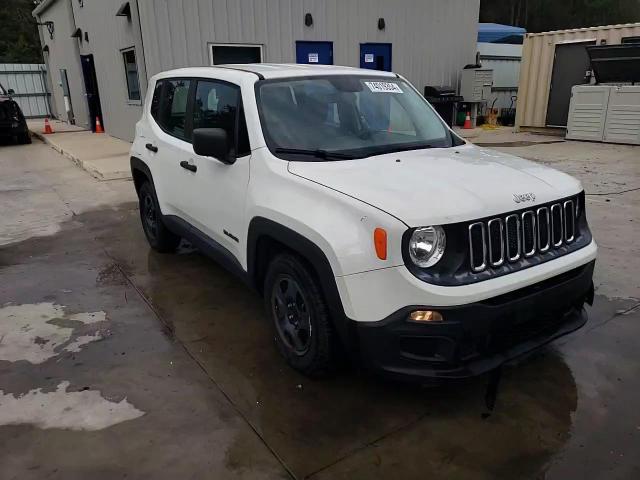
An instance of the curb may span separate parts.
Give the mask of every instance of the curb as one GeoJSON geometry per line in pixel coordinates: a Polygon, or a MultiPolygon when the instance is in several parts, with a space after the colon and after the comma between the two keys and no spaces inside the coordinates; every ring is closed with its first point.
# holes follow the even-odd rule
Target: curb
{"type": "Polygon", "coordinates": [[[50,136],[30,129],[31,134],[74,163],[75,165],[84,170],[99,181],[103,181],[123,179],[131,179],[131,172],[113,172],[110,175],[106,176],[101,172],[89,161],[84,161],[72,153],[61,148],[61,147],[50,140],[50,136]]]}
{"type": "Polygon", "coordinates": [[[479,137],[482,132],[482,128],[477,127],[472,129],[453,128],[454,132],[463,138],[467,139],[471,139],[479,137]]]}

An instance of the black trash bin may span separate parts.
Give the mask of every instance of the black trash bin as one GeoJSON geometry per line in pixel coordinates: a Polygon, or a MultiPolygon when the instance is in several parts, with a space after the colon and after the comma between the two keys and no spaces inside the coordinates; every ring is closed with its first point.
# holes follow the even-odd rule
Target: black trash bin
{"type": "Polygon", "coordinates": [[[424,96],[432,105],[439,114],[451,128],[454,124],[456,112],[456,104],[463,101],[463,97],[456,94],[456,89],[449,86],[425,86],[424,91],[424,96]]]}

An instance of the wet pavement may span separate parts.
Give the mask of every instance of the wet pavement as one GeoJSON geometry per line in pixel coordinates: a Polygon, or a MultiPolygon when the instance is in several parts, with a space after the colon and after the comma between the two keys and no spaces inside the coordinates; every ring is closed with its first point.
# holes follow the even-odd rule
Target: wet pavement
{"type": "Polygon", "coordinates": [[[488,416],[484,400],[487,377],[430,387],[390,383],[349,367],[332,379],[310,380],[290,370],[277,354],[259,297],[221,267],[184,244],[176,256],[152,253],[143,237],[130,181],[98,182],[41,144],[24,147],[0,147],[0,214],[0,331],[25,341],[24,358],[4,358],[0,339],[0,478],[343,478],[347,479],[400,478],[640,478],[640,358],[637,347],[640,330],[638,233],[640,192],[617,193],[640,186],[640,167],[634,147],[598,148],[579,142],[521,145],[516,137],[500,149],[532,158],[544,154],[544,161],[581,177],[588,193],[606,193],[588,197],[589,219],[601,249],[596,271],[597,296],[587,327],[504,370],[495,411],[488,416]],[[46,347],[48,341],[56,344],[44,357],[29,356],[35,345],[46,347]],[[10,328],[28,319],[29,330],[10,328]],[[604,156],[584,161],[595,150],[604,156]]]}

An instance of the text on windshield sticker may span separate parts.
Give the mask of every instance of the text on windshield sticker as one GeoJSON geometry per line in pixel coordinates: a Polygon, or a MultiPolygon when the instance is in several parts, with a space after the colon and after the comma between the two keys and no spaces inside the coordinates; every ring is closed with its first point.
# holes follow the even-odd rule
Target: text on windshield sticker
{"type": "Polygon", "coordinates": [[[390,82],[366,81],[365,84],[367,85],[371,92],[378,93],[403,93],[401,89],[398,84],[390,82]]]}

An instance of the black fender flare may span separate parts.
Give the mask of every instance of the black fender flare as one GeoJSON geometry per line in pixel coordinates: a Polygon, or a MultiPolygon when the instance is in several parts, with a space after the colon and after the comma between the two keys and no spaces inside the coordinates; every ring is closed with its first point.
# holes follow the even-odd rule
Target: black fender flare
{"type": "MultiPolygon", "coordinates": [[[[151,183],[152,186],[155,190],[155,187],[152,174],[148,166],[144,161],[137,157],[131,155],[130,160],[130,166],[132,174],[134,178],[135,183],[135,171],[139,171],[143,173],[147,177],[151,183]]],[[[137,191],[140,185],[135,185],[137,191]]]]}
{"type": "Polygon", "coordinates": [[[253,287],[261,292],[263,286],[258,284],[261,278],[259,253],[258,248],[261,237],[266,237],[279,243],[302,256],[314,269],[327,304],[335,328],[344,346],[354,346],[354,329],[345,313],[337,286],[334,274],[329,261],[322,249],[309,239],[289,228],[272,220],[262,217],[254,217],[249,224],[247,240],[247,264],[248,276],[251,280],[253,287]]]}

